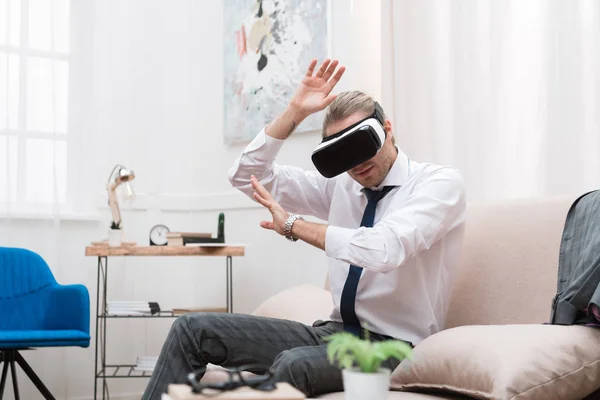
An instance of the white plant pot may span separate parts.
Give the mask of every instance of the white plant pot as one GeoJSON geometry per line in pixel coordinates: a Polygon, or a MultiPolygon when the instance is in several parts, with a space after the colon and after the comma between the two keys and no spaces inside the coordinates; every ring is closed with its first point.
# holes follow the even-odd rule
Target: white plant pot
{"type": "Polygon", "coordinates": [[[344,369],[342,372],[345,396],[345,400],[386,400],[388,395],[391,371],[382,367],[377,373],[363,373],[356,369],[344,369]]]}
{"type": "Polygon", "coordinates": [[[116,247],[121,246],[122,240],[122,230],[120,229],[109,229],[108,236],[108,240],[109,246],[114,247],[116,247]]]}

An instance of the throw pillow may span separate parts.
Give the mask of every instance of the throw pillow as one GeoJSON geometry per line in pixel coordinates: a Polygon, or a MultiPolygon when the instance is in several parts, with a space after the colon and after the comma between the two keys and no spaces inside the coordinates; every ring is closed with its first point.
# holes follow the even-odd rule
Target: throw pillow
{"type": "Polygon", "coordinates": [[[286,319],[295,321],[310,325],[317,320],[328,320],[333,307],[333,303],[330,292],[313,285],[301,285],[287,289],[276,294],[265,301],[255,309],[252,315],[274,318],[286,319]]]}
{"type": "Polygon", "coordinates": [[[405,359],[391,375],[391,388],[401,390],[438,390],[456,393],[480,399],[508,399],[515,400],[536,399],[555,400],[580,399],[600,388],[600,330],[582,326],[530,325],[504,325],[500,326],[464,326],[446,330],[430,336],[415,347],[412,360],[405,359]]]}

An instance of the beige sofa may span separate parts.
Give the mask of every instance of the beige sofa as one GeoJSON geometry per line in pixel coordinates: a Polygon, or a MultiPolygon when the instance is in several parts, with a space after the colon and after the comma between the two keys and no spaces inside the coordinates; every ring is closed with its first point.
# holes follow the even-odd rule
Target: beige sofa
{"type": "MultiPolygon", "coordinates": [[[[521,200],[482,204],[470,204],[468,208],[467,228],[461,262],[455,282],[446,328],[468,325],[536,324],[548,321],[552,298],[556,290],[559,247],[566,214],[575,197],[521,200]]],[[[328,291],[315,286],[303,285],[288,289],[272,297],[259,306],[253,314],[258,315],[296,320],[309,324],[318,319],[326,319],[332,306],[328,291]]],[[[425,394],[391,391],[388,399],[441,399],[460,398],[442,394],[425,394]]],[[[334,393],[322,397],[330,399],[343,399],[343,393],[334,393]]]]}

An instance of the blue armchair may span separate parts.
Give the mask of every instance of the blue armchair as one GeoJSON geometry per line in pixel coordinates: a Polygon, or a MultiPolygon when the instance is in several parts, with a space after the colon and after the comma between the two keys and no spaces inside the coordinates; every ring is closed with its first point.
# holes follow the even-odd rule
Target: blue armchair
{"type": "Polygon", "coordinates": [[[3,396],[10,365],[15,399],[19,399],[15,361],[19,365],[35,385],[45,399],[55,399],[50,392],[18,351],[31,348],[64,346],[88,347],[90,342],[89,326],[90,322],[90,310],[88,289],[81,285],[59,285],[45,261],[35,253],[24,249],[0,247],[0,366],[3,366],[0,384],[0,400],[3,396]]]}

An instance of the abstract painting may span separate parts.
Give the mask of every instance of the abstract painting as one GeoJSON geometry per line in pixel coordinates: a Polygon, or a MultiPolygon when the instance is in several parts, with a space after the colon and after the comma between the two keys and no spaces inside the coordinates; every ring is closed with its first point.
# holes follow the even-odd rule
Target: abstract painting
{"type": "MultiPolygon", "coordinates": [[[[257,135],[261,129],[279,115],[285,108],[306,71],[312,58],[317,58],[321,62],[328,55],[327,22],[327,0],[224,0],[224,142],[228,144],[247,143],[257,135]]],[[[311,116],[298,126],[298,131],[311,131],[320,129],[322,118],[322,112],[311,116]]]]}

